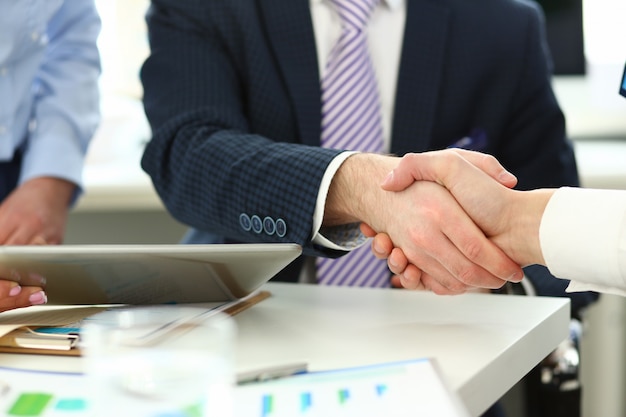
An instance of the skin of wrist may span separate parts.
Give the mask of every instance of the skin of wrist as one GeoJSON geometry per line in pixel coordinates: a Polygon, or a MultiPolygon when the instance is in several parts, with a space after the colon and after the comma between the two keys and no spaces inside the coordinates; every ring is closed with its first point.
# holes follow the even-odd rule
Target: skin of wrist
{"type": "Polygon", "coordinates": [[[399,158],[395,157],[375,154],[361,153],[350,156],[343,163],[334,176],[329,189],[325,208],[323,226],[330,226],[358,222],[365,222],[374,227],[380,223],[380,218],[384,213],[384,209],[380,203],[384,195],[389,193],[380,189],[380,184],[385,177],[399,163],[399,158]]]}
{"type": "Polygon", "coordinates": [[[505,252],[512,254],[512,258],[518,261],[521,265],[525,266],[535,264],[545,265],[540,243],[539,231],[542,218],[546,206],[554,191],[549,189],[539,189],[530,191],[513,191],[514,195],[514,200],[512,204],[511,225],[510,238],[507,243],[508,247],[505,252]]]}
{"type": "Polygon", "coordinates": [[[29,186],[39,190],[42,194],[49,196],[55,200],[69,206],[71,199],[76,188],[76,185],[68,181],[59,178],[49,177],[39,177],[28,181],[29,186]]]}

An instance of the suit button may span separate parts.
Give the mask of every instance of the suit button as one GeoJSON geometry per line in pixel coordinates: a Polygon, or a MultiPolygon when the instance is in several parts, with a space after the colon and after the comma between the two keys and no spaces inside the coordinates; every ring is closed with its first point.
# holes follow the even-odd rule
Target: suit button
{"type": "Polygon", "coordinates": [[[263,230],[263,224],[259,216],[255,215],[254,214],[251,218],[252,228],[253,232],[260,234],[263,230]]]}
{"type": "Polygon", "coordinates": [[[276,229],[276,225],[274,221],[271,217],[268,216],[263,219],[263,224],[265,233],[271,236],[275,233],[276,229]]]}
{"type": "Polygon", "coordinates": [[[285,221],[283,219],[279,218],[280,219],[277,219],[275,223],[276,225],[276,232],[277,236],[282,237],[286,236],[286,231],[287,229],[285,221]]]}
{"type": "Polygon", "coordinates": [[[245,213],[241,213],[239,217],[240,225],[245,231],[250,231],[251,227],[252,226],[250,217],[246,214],[245,213]]]}

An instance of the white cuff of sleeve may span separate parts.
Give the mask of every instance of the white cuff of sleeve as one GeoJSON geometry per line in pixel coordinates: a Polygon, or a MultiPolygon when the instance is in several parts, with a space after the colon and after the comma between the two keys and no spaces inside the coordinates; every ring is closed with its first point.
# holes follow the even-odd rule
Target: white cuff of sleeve
{"type": "Polygon", "coordinates": [[[622,296],[626,296],[626,290],[620,288],[598,285],[589,284],[581,282],[575,281],[571,281],[565,291],[569,293],[576,292],[581,292],[592,291],[601,293],[618,295],[622,296]]]}
{"type": "Polygon", "coordinates": [[[569,290],[583,284],[587,284],[605,287],[626,288],[626,262],[621,255],[626,249],[626,192],[622,191],[573,188],[564,187],[556,191],[546,206],[540,226],[540,245],[548,269],[557,277],[578,281],[569,290]]]}
{"type": "Polygon", "coordinates": [[[322,224],[327,196],[332,180],[340,166],[351,156],[358,152],[343,152],[334,158],[328,166],[321,182],[315,209],[313,223],[313,242],[319,245],[330,249],[341,250],[352,250],[367,240],[360,232],[358,224],[345,225],[334,228],[325,229],[326,236],[322,234],[321,228],[322,224]]]}

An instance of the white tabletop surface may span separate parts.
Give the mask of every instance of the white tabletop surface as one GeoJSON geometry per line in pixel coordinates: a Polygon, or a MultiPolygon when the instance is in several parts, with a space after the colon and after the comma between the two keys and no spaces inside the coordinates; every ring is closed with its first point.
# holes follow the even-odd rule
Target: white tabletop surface
{"type": "MultiPolygon", "coordinates": [[[[468,294],[460,296],[437,296],[431,293],[391,290],[326,287],[314,285],[269,283],[264,287],[273,294],[270,298],[235,316],[238,327],[237,371],[302,361],[307,362],[310,370],[322,370],[420,358],[434,358],[441,369],[444,380],[459,396],[471,414],[478,416],[507,391],[567,336],[569,319],[569,300],[543,297],[503,296],[483,294],[468,294]]],[[[0,366],[71,371],[81,370],[81,358],[0,354],[0,366]]]]}
{"type": "Polygon", "coordinates": [[[238,364],[241,370],[262,364],[267,365],[303,361],[308,362],[310,370],[320,370],[426,357],[435,358],[447,383],[457,392],[472,415],[479,415],[507,391],[567,336],[569,320],[569,301],[565,299],[478,294],[444,297],[424,292],[352,288],[330,288],[316,285],[268,284],[268,288],[274,296],[259,305],[237,316],[240,333],[238,364]]]}

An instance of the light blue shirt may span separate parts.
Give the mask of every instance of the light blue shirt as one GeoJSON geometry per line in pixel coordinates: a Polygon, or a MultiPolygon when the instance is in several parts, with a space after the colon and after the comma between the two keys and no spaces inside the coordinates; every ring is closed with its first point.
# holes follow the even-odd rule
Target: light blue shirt
{"type": "Polygon", "coordinates": [[[0,0],[0,161],[10,161],[18,148],[23,152],[22,167],[19,183],[40,176],[49,176],[61,178],[82,186],[82,170],[88,145],[99,121],[99,104],[98,81],[100,70],[100,60],[96,42],[101,24],[93,0],[0,0]]]}

